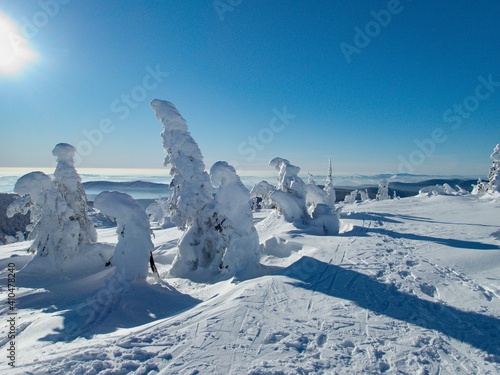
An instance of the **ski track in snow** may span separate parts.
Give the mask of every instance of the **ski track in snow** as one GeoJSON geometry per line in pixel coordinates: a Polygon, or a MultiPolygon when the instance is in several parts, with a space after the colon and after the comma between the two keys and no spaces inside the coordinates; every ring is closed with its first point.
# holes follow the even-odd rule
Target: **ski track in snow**
{"type": "MultiPolygon", "coordinates": [[[[91,333],[97,325],[106,323],[113,312],[116,320],[127,313],[111,305],[101,311],[98,321],[88,327],[86,336],[59,341],[39,340],[63,324],[58,317],[68,306],[20,311],[18,331],[18,367],[8,373],[95,374],[246,374],[253,375],[288,374],[500,374],[500,368],[500,258],[499,241],[486,235],[497,231],[500,218],[496,202],[481,201],[471,197],[419,197],[399,200],[346,205],[342,219],[354,225],[351,231],[334,237],[314,236],[279,221],[262,221],[257,225],[262,243],[273,237],[277,239],[267,243],[273,254],[261,258],[271,271],[269,275],[238,283],[223,282],[215,285],[198,284],[179,279],[165,280],[180,292],[202,301],[164,318],[135,327],[123,328],[107,333],[91,333]],[[466,223],[476,212],[479,219],[472,223],[466,223]]],[[[154,239],[158,254],[157,263],[161,275],[165,275],[170,264],[161,264],[158,259],[171,260],[176,249],[170,232],[178,236],[179,232],[167,228],[154,239]]],[[[22,289],[23,298],[29,298],[30,291],[22,289]]],[[[6,303],[2,301],[1,314],[6,312],[6,303]]],[[[0,341],[3,353],[7,342],[0,341]]],[[[1,334],[5,337],[6,327],[4,323],[1,334]]]]}

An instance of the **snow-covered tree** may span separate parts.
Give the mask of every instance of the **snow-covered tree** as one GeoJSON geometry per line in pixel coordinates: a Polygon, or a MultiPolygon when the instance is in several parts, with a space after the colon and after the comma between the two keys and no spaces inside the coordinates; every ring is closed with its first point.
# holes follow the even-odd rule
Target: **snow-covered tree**
{"type": "Polygon", "coordinates": [[[16,183],[14,191],[22,196],[20,200],[13,202],[8,209],[8,215],[12,215],[29,209],[31,218],[29,239],[34,241],[29,250],[35,253],[35,258],[30,262],[31,266],[38,265],[49,273],[65,270],[65,266],[77,256],[79,248],[79,223],[75,219],[75,214],[72,208],[68,205],[50,177],[41,172],[32,172],[21,177],[16,183]]]}
{"type": "Polygon", "coordinates": [[[476,185],[472,185],[473,189],[471,194],[475,195],[479,194],[500,192],[500,144],[497,144],[490,157],[492,160],[492,165],[490,169],[487,182],[482,181],[480,177],[476,185]]]}
{"type": "Polygon", "coordinates": [[[258,268],[258,261],[255,255],[255,240],[253,224],[248,222],[248,216],[251,212],[249,192],[243,185],[233,168],[224,163],[215,163],[213,180],[220,188],[216,198],[212,194],[212,184],[205,168],[200,150],[189,132],[185,121],[172,103],[155,99],[151,103],[157,119],[163,124],[162,139],[167,154],[165,165],[171,164],[172,186],[173,192],[169,209],[172,220],[184,233],[178,244],[179,250],[174,260],[170,273],[174,276],[187,278],[197,281],[209,282],[234,275],[243,278],[251,275],[250,271],[258,268]]]}
{"type": "Polygon", "coordinates": [[[484,183],[480,177],[476,185],[472,184],[473,189],[471,193],[473,195],[477,195],[485,193],[487,190],[487,184],[484,183]]]}
{"type": "Polygon", "coordinates": [[[168,228],[174,226],[169,217],[169,199],[159,197],[153,203],[149,204],[146,210],[146,214],[148,215],[150,222],[162,228],[168,228]]]}
{"type": "Polygon", "coordinates": [[[57,159],[57,165],[54,174],[54,181],[57,189],[61,194],[65,202],[73,210],[73,215],[71,220],[77,222],[79,226],[78,235],[78,244],[96,243],[97,238],[97,234],[93,225],[87,215],[87,211],[88,203],[86,194],[82,184],[81,179],[75,168],[74,161],[76,150],[72,145],[65,143],[59,143],[54,148],[52,153],[57,159]]]}
{"type": "Polygon", "coordinates": [[[51,178],[42,172],[31,172],[18,179],[13,190],[21,196],[9,205],[6,213],[9,218],[18,213],[25,214],[30,212],[30,223],[27,228],[29,235],[28,240],[34,240],[29,250],[41,256],[46,256],[50,249],[55,249],[57,243],[56,238],[61,236],[56,233],[61,231],[59,223],[55,218],[56,214],[56,205],[65,205],[57,191],[51,178]]]}
{"type": "Polygon", "coordinates": [[[126,280],[135,281],[142,281],[146,280],[150,255],[154,248],[151,238],[151,232],[149,223],[149,219],[142,207],[128,194],[117,192],[102,192],[94,199],[94,206],[106,215],[116,218],[117,226],[118,242],[111,260],[111,265],[116,267],[122,274],[126,280]]]}
{"type": "Polygon", "coordinates": [[[278,157],[270,160],[269,165],[278,171],[278,179],[277,190],[271,194],[270,199],[280,213],[283,214],[286,220],[292,222],[299,224],[303,223],[315,226],[322,226],[324,234],[335,234],[339,232],[340,223],[337,211],[330,206],[331,202],[326,192],[314,184],[306,184],[298,175],[300,168],[291,164],[288,160],[278,157]]]}
{"type": "Polygon", "coordinates": [[[356,189],[352,191],[344,197],[344,203],[346,203],[351,204],[356,202],[356,199],[358,194],[358,190],[356,189]]]}
{"type": "Polygon", "coordinates": [[[364,202],[370,200],[369,195],[367,189],[363,189],[365,190],[360,190],[359,192],[361,201],[364,202]]]}
{"type": "Polygon", "coordinates": [[[261,202],[260,204],[262,208],[272,208],[272,203],[270,199],[271,194],[277,189],[272,185],[266,181],[261,181],[255,185],[250,192],[251,199],[261,198],[261,202]]]}
{"type": "MultiPolygon", "coordinates": [[[[53,179],[41,172],[33,172],[23,176],[17,181],[14,189],[21,197],[10,205],[8,209],[8,215],[30,212],[31,223],[27,229],[30,233],[29,239],[34,241],[29,249],[36,254],[26,267],[46,274],[71,273],[80,267],[86,268],[80,261],[85,258],[102,261],[103,256],[100,252],[105,247],[96,247],[94,253],[87,247],[95,242],[97,237],[95,230],[87,215],[87,198],[82,186],[80,178],[75,169],[73,161],[75,150],[72,145],[61,143],[54,148],[53,153],[57,158],[57,165],[53,179]]],[[[91,263],[87,263],[87,268],[91,267],[91,263]]]]}
{"type": "Polygon", "coordinates": [[[316,184],[316,182],[314,178],[313,174],[312,174],[309,172],[307,172],[308,177],[307,182],[307,184],[316,184]]]}
{"type": "Polygon", "coordinates": [[[210,176],[213,186],[218,189],[215,199],[218,216],[220,220],[219,226],[215,228],[221,235],[224,241],[224,251],[221,262],[218,266],[224,274],[245,278],[253,277],[260,272],[259,259],[259,240],[257,232],[254,226],[250,200],[250,193],[241,181],[234,168],[223,161],[219,161],[211,167],[210,176]]]}
{"type": "Polygon", "coordinates": [[[381,180],[378,185],[378,191],[376,195],[376,199],[380,201],[390,199],[389,192],[389,185],[388,181],[384,179],[385,180],[381,180]]]}
{"type": "Polygon", "coordinates": [[[209,176],[206,172],[201,151],[189,132],[186,122],[172,103],[155,99],[150,104],[158,121],[162,123],[163,129],[161,134],[164,148],[167,154],[164,161],[164,166],[171,165],[170,173],[173,177],[170,184],[173,192],[169,202],[169,214],[171,221],[183,231],[197,222],[203,209],[212,199],[212,188],[209,176]]]}
{"type": "Polygon", "coordinates": [[[497,144],[493,152],[490,156],[493,162],[489,172],[488,181],[488,185],[487,190],[489,193],[500,192],[500,144],[497,144]]]}
{"type": "Polygon", "coordinates": [[[332,209],[335,207],[336,197],[336,193],[333,185],[332,166],[331,157],[329,160],[329,164],[327,176],[326,181],[324,188],[324,191],[327,193],[328,197],[328,204],[332,209]]]}

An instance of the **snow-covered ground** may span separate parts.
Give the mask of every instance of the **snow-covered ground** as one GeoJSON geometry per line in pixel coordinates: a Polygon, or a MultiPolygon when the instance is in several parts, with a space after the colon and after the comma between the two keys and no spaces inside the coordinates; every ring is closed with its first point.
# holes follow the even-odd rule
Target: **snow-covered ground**
{"type": "MultiPolygon", "coordinates": [[[[175,228],[154,230],[155,260],[161,279],[149,274],[148,283],[130,286],[113,267],[104,268],[102,272],[69,280],[50,281],[17,274],[16,282],[15,349],[15,369],[9,368],[9,312],[7,282],[9,262],[19,271],[29,259],[25,252],[30,243],[24,242],[0,247],[1,284],[0,372],[11,374],[40,373],[61,374],[286,374],[500,374],[500,200],[475,196],[421,196],[409,198],[344,205],[342,216],[342,234],[335,236],[318,236],[306,228],[297,228],[264,210],[254,215],[262,250],[261,263],[266,266],[268,275],[241,282],[223,281],[212,285],[166,277],[177,250],[177,242],[181,232],[175,228]]],[[[99,242],[117,243],[115,228],[98,230],[99,242]]]]}

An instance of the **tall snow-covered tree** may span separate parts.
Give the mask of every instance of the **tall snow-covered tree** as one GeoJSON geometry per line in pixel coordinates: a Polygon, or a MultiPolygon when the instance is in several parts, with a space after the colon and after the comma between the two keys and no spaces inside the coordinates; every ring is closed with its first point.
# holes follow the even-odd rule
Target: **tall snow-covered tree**
{"type": "Polygon", "coordinates": [[[491,193],[500,192],[500,144],[497,144],[493,152],[490,156],[493,162],[489,173],[488,180],[488,184],[487,191],[491,193]]]}
{"type": "Polygon", "coordinates": [[[219,195],[214,199],[212,192],[212,183],[205,169],[201,152],[188,130],[187,124],[172,103],[155,99],[151,103],[157,119],[163,124],[162,140],[167,154],[165,165],[171,164],[170,174],[174,176],[171,183],[173,194],[170,200],[170,213],[172,220],[184,233],[178,244],[179,250],[174,260],[170,273],[174,276],[187,278],[197,281],[209,282],[234,275],[243,275],[246,268],[250,269],[258,267],[258,262],[254,256],[254,242],[253,231],[242,224],[247,218],[249,206],[249,194],[247,189],[245,194],[240,189],[242,185],[233,168],[225,164],[219,164],[214,170],[214,177],[222,192],[227,191],[227,183],[236,191],[231,199],[237,199],[233,202],[227,202],[219,195]],[[244,247],[241,243],[242,238],[249,242],[244,247]],[[241,224],[242,228],[235,228],[234,222],[241,224]],[[242,264],[241,259],[245,259],[250,263],[242,264]]]}
{"type": "Polygon", "coordinates": [[[123,275],[126,280],[135,281],[142,281],[146,280],[150,255],[154,248],[151,238],[151,231],[149,223],[149,219],[142,207],[128,194],[117,192],[102,192],[94,199],[94,206],[106,215],[116,218],[117,224],[118,243],[115,248],[114,254],[111,259],[111,264],[117,268],[123,275]]]}
{"type": "Polygon", "coordinates": [[[57,144],[52,153],[57,157],[57,165],[53,179],[41,172],[33,172],[23,176],[16,182],[15,191],[21,195],[20,199],[12,203],[8,210],[9,214],[30,211],[31,221],[29,239],[33,240],[30,250],[35,253],[35,257],[28,263],[27,268],[49,274],[70,273],[82,266],[80,262],[83,258],[93,259],[92,263],[86,263],[89,267],[97,265],[103,256],[99,252],[101,248],[97,247],[87,255],[88,247],[96,241],[97,236],[94,228],[87,216],[87,198],[82,186],[80,178],[75,169],[73,161],[75,150],[73,146],[64,144],[57,144]]]}
{"type": "Polygon", "coordinates": [[[59,143],[54,148],[52,153],[57,159],[57,165],[54,174],[54,181],[57,189],[61,194],[66,203],[73,211],[73,215],[71,220],[77,222],[79,226],[78,235],[78,244],[96,243],[97,238],[97,234],[93,225],[87,215],[87,211],[88,203],[86,194],[82,184],[81,179],[75,168],[74,161],[76,150],[72,145],[65,143],[59,143]]]}
{"type": "Polygon", "coordinates": [[[332,166],[331,157],[329,160],[329,164],[327,176],[326,181],[324,188],[324,190],[327,194],[329,199],[328,200],[328,204],[332,209],[335,207],[336,197],[336,193],[333,185],[332,166]]]}
{"type": "Polygon", "coordinates": [[[381,180],[378,185],[378,191],[376,195],[376,199],[380,201],[390,199],[389,192],[389,185],[388,181],[384,179],[385,180],[381,180]]]}
{"type": "Polygon", "coordinates": [[[208,175],[205,170],[205,166],[200,149],[188,130],[187,123],[172,103],[156,99],[150,103],[158,121],[164,126],[161,134],[164,148],[167,154],[164,161],[165,166],[171,165],[170,174],[173,176],[170,185],[173,191],[172,195],[169,201],[169,215],[173,223],[183,231],[197,222],[203,209],[212,199],[212,186],[208,175]]]}

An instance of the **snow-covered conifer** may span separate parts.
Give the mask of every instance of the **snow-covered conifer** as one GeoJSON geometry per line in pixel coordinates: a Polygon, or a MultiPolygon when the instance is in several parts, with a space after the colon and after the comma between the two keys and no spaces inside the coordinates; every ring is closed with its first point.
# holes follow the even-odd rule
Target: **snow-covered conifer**
{"type": "Polygon", "coordinates": [[[331,205],[329,197],[325,191],[314,184],[306,184],[298,175],[300,168],[291,164],[288,160],[277,157],[269,161],[269,165],[278,171],[278,179],[277,190],[271,194],[270,199],[280,213],[283,214],[286,220],[292,222],[299,224],[303,223],[322,227],[325,234],[337,234],[340,228],[338,212],[331,205]]]}
{"type": "Polygon", "coordinates": [[[493,152],[490,156],[493,162],[489,173],[488,180],[488,184],[487,191],[491,193],[500,192],[500,144],[497,144],[493,152]]]}
{"type": "Polygon", "coordinates": [[[259,263],[259,240],[256,229],[253,224],[253,218],[250,201],[250,194],[248,190],[241,181],[234,168],[223,161],[219,161],[212,166],[210,172],[210,176],[213,186],[218,189],[215,199],[218,216],[220,220],[219,226],[215,228],[220,234],[224,240],[224,253],[222,256],[222,261],[218,266],[224,274],[234,275],[241,278],[248,278],[258,274],[260,268],[259,263]]]}
{"type": "Polygon", "coordinates": [[[155,99],[151,103],[157,119],[163,124],[162,139],[167,155],[164,165],[171,164],[172,184],[173,194],[170,200],[170,210],[172,221],[181,229],[185,231],[178,244],[179,250],[175,258],[170,272],[172,276],[188,278],[197,281],[209,282],[234,275],[244,278],[250,275],[258,266],[255,256],[255,231],[251,222],[248,228],[248,216],[251,212],[249,192],[243,185],[233,168],[224,163],[216,163],[213,179],[221,189],[215,199],[212,194],[212,183],[205,169],[200,149],[189,132],[185,121],[172,103],[155,99]]]}
{"type": "Polygon", "coordinates": [[[57,159],[57,165],[54,174],[54,180],[56,187],[61,194],[66,203],[73,211],[72,220],[78,223],[79,227],[78,236],[78,244],[96,243],[97,238],[97,234],[93,225],[87,215],[87,209],[88,203],[86,194],[82,184],[81,179],[75,168],[74,159],[76,150],[72,145],[65,143],[59,143],[54,148],[52,153],[57,159]]]}
{"type": "Polygon", "coordinates": [[[487,183],[483,182],[481,178],[479,178],[477,184],[473,185],[475,184],[472,185],[473,188],[471,194],[474,195],[479,195],[485,193],[487,190],[487,183]]]}
{"type": "Polygon", "coordinates": [[[332,166],[331,157],[329,160],[329,164],[327,176],[326,181],[324,188],[324,191],[327,193],[328,197],[328,205],[333,209],[334,209],[336,200],[336,193],[333,185],[332,166]]]}
{"type": "Polygon", "coordinates": [[[143,209],[132,197],[127,194],[118,192],[102,192],[94,199],[94,206],[106,215],[116,218],[117,226],[118,242],[111,260],[111,264],[117,268],[124,276],[126,280],[134,281],[143,281],[147,277],[150,254],[154,249],[151,239],[151,233],[148,217],[143,209]]]}
{"type": "Polygon", "coordinates": [[[359,192],[361,201],[364,202],[369,200],[369,195],[367,189],[363,189],[365,190],[360,190],[359,192]]]}
{"type": "MultiPolygon", "coordinates": [[[[41,172],[33,172],[23,176],[16,182],[15,191],[24,198],[29,197],[29,204],[24,207],[30,211],[31,222],[29,239],[33,240],[30,250],[36,254],[28,266],[37,267],[47,273],[66,272],[68,264],[77,258],[80,250],[79,245],[80,226],[74,211],[68,204],[50,177],[41,172]]],[[[13,201],[13,206],[8,208],[9,214],[20,212],[21,206],[13,201]]]]}
{"type": "Polygon", "coordinates": [[[358,190],[356,189],[352,191],[344,197],[344,203],[346,203],[351,204],[356,202],[356,199],[358,194],[358,190]]]}
{"type": "Polygon", "coordinates": [[[384,179],[385,180],[381,180],[378,185],[378,191],[376,195],[376,199],[380,201],[382,200],[386,200],[390,199],[389,192],[389,185],[388,181],[384,179]]]}
{"type": "Polygon", "coordinates": [[[169,202],[169,215],[173,223],[183,230],[194,224],[199,219],[201,211],[212,199],[212,188],[209,177],[205,170],[205,166],[201,152],[197,144],[190,134],[185,120],[172,103],[156,99],[150,103],[158,121],[162,123],[163,129],[161,134],[164,148],[167,153],[164,162],[164,166],[171,165],[170,173],[173,177],[170,184],[173,192],[169,202]]]}
{"type": "Polygon", "coordinates": [[[250,192],[251,199],[255,199],[259,198],[262,200],[261,203],[262,208],[272,208],[272,203],[270,199],[271,194],[277,189],[272,185],[266,181],[261,181],[255,185],[250,192]]]}

